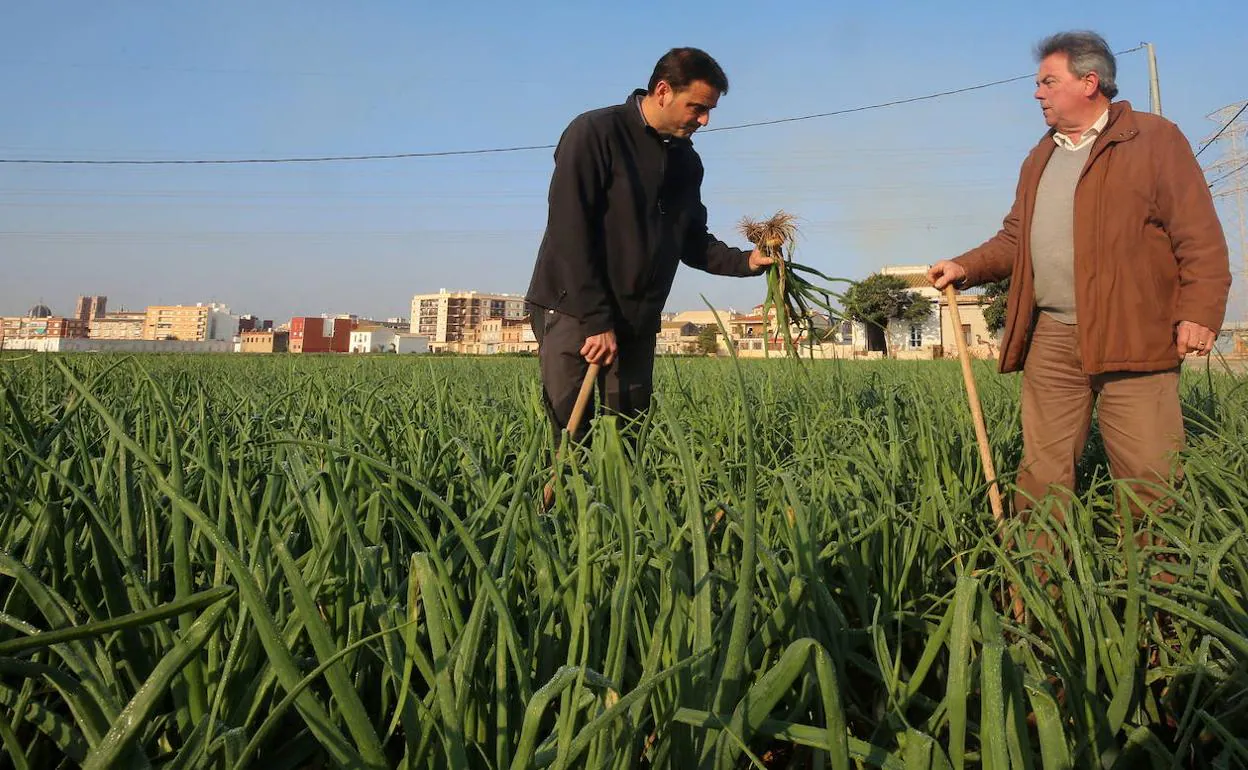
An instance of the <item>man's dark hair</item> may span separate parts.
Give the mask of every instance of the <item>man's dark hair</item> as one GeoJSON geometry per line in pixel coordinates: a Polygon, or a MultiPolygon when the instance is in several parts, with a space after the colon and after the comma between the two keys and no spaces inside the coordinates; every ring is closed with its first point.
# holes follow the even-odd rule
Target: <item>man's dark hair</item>
{"type": "Polygon", "coordinates": [[[727,76],[717,62],[708,54],[700,49],[689,47],[672,48],[657,62],[648,84],[648,92],[653,94],[660,80],[666,81],[674,91],[682,90],[696,81],[703,81],[719,91],[721,95],[726,94],[729,88],[727,76]]]}
{"type": "Polygon", "coordinates": [[[1053,54],[1062,53],[1067,55],[1071,73],[1080,78],[1086,77],[1091,71],[1098,75],[1099,91],[1108,98],[1113,99],[1118,93],[1116,82],[1116,60],[1106,41],[1098,33],[1087,31],[1076,31],[1055,34],[1041,41],[1036,47],[1036,55],[1038,62],[1053,54]]]}

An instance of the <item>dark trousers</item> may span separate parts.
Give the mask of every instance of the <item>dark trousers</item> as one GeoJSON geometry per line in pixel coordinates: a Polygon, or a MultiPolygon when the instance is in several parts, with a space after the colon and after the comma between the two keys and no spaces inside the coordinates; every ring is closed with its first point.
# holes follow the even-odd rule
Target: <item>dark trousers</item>
{"type": "MultiPolygon", "coordinates": [[[[545,408],[557,442],[568,425],[577,397],[589,366],[580,352],[587,336],[579,318],[534,306],[530,320],[539,346],[539,359],[545,408]]],[[[628,418],[638,417],[648,409],[652,397],[656,334],[617,337],[618,352],[614,363],[600,370],[596,386],[597,402],[608,412],[628,418]]],[[[595,409],[592,401],[572,439],[578,441],[584,438],[595,409]]]]}

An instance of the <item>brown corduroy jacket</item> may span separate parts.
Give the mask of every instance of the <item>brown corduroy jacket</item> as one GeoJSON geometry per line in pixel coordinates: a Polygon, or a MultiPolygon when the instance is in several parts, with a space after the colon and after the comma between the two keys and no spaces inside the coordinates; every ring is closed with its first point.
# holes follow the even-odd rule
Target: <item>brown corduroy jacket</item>
{"type": "MultiPolygon", "coordinates": [[[[1217,332],[1223,321],[1231,281],[1226,241],[1204,176],[1185,137],[1173,123],[1150,113],[1135,113],[1127,101],[1111,103],[1108,123],[1095,142],[1075,190],[1074,245],[1075,295],[1083,369],[1089,375],[1115,371],[1161,371],[1181,363],[1176,344],[1176,325],[1181,321],[1194,322],[1217,332]]],[[[1029,154],[1021,166],[1015,202],[995,237],[954,260],[968,271],[963,287],[1011,278],[999,368],[1004,373],[1023,368],[1036,315],[1030,247],[1032,219],[1040,176],[1056,147],[1051,130],[1029,154]]]]}

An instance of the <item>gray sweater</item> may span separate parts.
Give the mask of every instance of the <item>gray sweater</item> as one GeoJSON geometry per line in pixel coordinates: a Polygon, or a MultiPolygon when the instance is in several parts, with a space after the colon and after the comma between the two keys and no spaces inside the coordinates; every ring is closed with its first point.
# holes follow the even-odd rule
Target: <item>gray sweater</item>
{"type": "Polygon", "coordinates": [[[1036,303],[1040,311],[1065,324],[1077,324],[1074,278],[1074,199],[1076,187],[1093,145],[1089,144],[1078,150],[1057,147],[1046,166],[1038,186],[1030,236],[1036,303]]]}

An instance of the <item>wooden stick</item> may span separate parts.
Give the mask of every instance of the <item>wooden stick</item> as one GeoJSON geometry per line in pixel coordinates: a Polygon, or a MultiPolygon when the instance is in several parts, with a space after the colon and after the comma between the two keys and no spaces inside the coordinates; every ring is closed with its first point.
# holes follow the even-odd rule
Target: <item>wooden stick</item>
{"type": "MultiPolygon", "coordinates": [[[[570,440],[576,433],[587,409],[592,391],[600,370],[600,365],[595,363],[589,365],[576,400],[567,428],[567,432],[570,440]]],[[[555,459],[555,468],[552,472],[552,477],[545,487],[543,493],[543,511],[549,510],[554,501],[554,485],[560,459],[565,442],[561,441],[555,459]]]]}
{"type": "MultiPolygon", "coordinates": [[[[984,418],[972,370],[970,354],[962,332],[962,327],[955,288],[950,284],[943,289],[949,305],[951,318],[962,367],[963,376],[973,420],[985,479],[989,485],[989,499],[999,538],[1003,535],[1004,519],[1003,505],[997,482],[984,418]]],[[[1007,590],[1013,618],[1024,628],[1028,623],[1027,613],[1018,586],[1011,583],[1007,590]]]]}
{"type": "Polygon", "coordinates": [[[999,527],[1003,524],[1004,515],[1002,501],[996,478],[985,422],[972,370],[970,354],[963,336],[955,289],[950,283],[944,290],[949,306],[951,319],[961,362],[963,376],[973,420],[985,479],[989,485],[989,499],[995,521],[999,527]]]}

